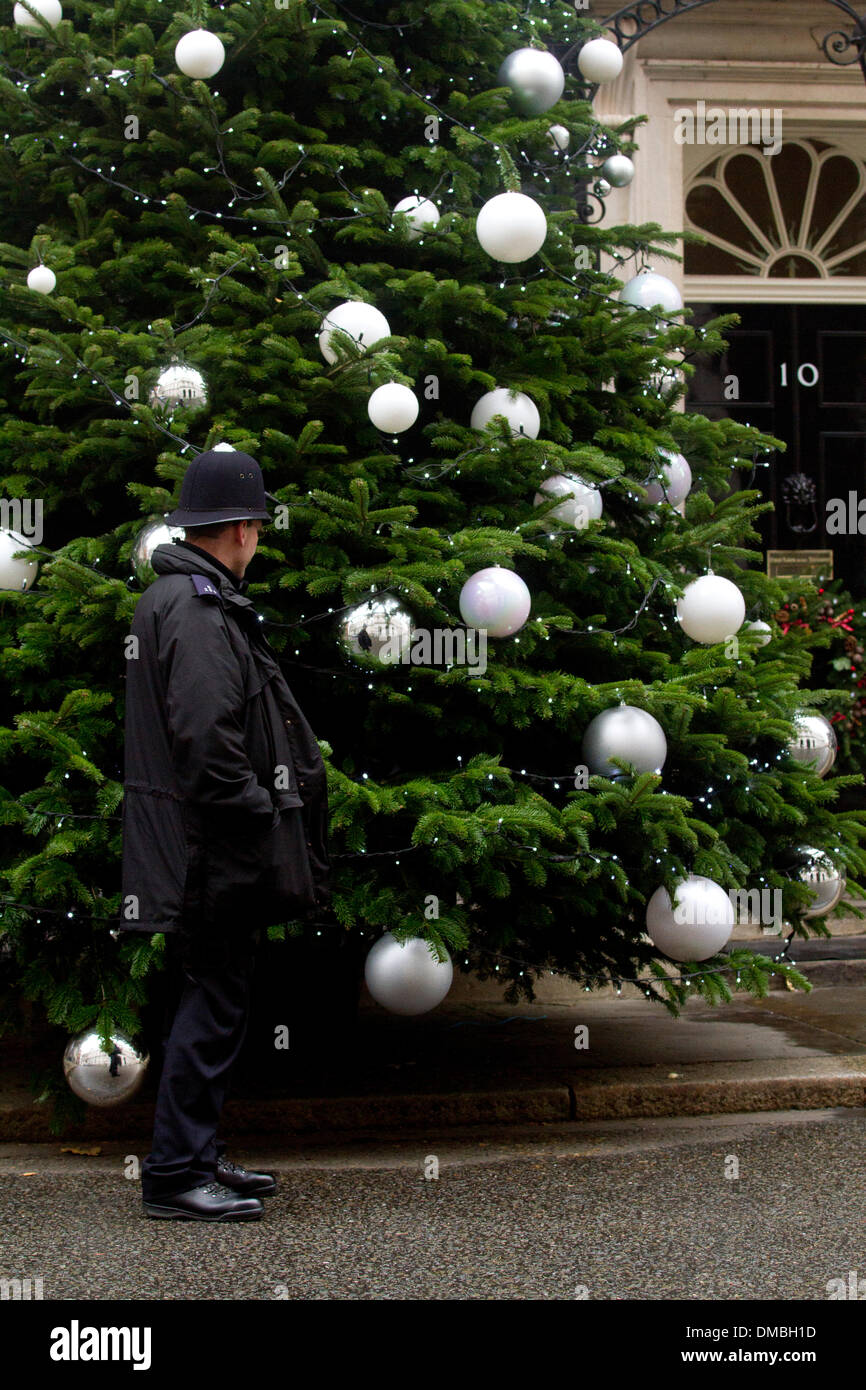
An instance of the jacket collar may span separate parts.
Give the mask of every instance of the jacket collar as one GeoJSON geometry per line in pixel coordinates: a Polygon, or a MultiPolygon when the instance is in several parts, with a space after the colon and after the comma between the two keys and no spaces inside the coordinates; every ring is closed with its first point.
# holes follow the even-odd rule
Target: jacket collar
{"type": "Polygon", "coordinates": [[[151,566],[157,575],[170,574],[206,574],[217,586],[223,601],[230,603],[239,610],[253,607],[252,600],[245,595],[249,581],[229,577],[225,567],[204,552],[193,546],[171,542],[156,546],[151,556],[151,566]]]}

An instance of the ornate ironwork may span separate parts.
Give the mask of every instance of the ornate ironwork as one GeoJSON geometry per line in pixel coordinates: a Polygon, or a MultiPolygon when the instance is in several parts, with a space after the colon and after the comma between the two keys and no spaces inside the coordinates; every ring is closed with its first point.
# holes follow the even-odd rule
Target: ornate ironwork
{"type": "Polygon", "coordinates": [[[600,21],[607,27],[611,28],[621,49],[624,53],[636,42],[664,22],[695,10],[716,0],[637,0],[600,21]]]}
{"type": "MultiPolygon", "coordinates": [[[[634,44],[664,23],[713,3],[717,0],[634,0],[600,21],[610,32],[624,54],[634,44]]],[[[821,44],[822,49],[828,59],[835,64],[845,66],[859,62],[866,81],[866,12],[860,14],[848,0],[826,0],[835,8],[841,11],[852,21],[854,31],[837,30],[827,34],[821,44]]],[[[579,52],[583,40],[567,52],[561,60],[564,65],[579,52]]],[[[598,87],[586,85],[591,100],[598,87]]]]}
{"type": "Polygon", "coordinates": [[[825,36],[821,45],[826,57],[835,64],[845,66],[859,62],[866,81],[866,14],[860,16],[846,0],[828,0],[837,8],[843,11],[854,23],[854,31],[850,34],[842,30],[833,31],[825,36]]]}
{"type": "MultiPolygon", "coordinates": [[[[713,3],[717,0],[634,0],[600,21],[610,32],[624,54],[635,43],[664,23],[713,3]]],[[[828,59],[836,65],[849,66],[858,61],[866,82],[866,12],[859,14],[847,0],[826,0],[835,8],[842,11],[853,23],[853,31],[838,30],[827,33],[820,46],[828,59]]],[[[578,187],[577,212],[584,224],[601,221],[605,214],[604,204],[595,192],[590,193],[588,183],[581,181],[578,187]]],[[[559,59],[564,69],[575,59],[583,44],[583,39],[566,51],[559,59]]],[[[583,81],[582,86],[587,100],[593,101],[599,85],[583,81]]]]}

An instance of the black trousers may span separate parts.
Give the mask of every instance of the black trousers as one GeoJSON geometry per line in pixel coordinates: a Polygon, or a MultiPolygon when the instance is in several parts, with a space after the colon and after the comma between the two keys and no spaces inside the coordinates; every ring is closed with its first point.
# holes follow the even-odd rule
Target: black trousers
{"type": "Polygon", "coordinates": [[[217,1158],[226,1146],[216,1137],[232,1067],[242,1047],[247,1028],[256,949],[261,935],[235,926],[231,932],[214,932],[205,937],[185,933],[167,934],[166,943],[170,967],[180,978],[181,993],[167,1039],[155,1110],[152,1148],[142,1167],[142,1200],[154,1201],[215,1180],[217,1158]]]}

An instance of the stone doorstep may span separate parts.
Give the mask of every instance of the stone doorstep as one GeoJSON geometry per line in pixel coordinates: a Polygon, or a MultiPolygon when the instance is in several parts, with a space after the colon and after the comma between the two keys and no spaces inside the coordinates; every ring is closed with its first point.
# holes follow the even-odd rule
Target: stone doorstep
{"type": "MultiPolygon", "coordinates": [[[[806,1109],[854,1108],[866,1105],[866,1054],[817,1058],[684,1064],[674,1077],[665,1065],[574,1071],[559,1083],[492,1090],[334,1097],[297,1097],[227,1102],[224,1118],[226,1138],[303,1135],[368,1137],[397,1130],[431,1131],[433,1127],[528,1124],[683,1115],[731,1114],[806,1109]]],[[[32,1105],[0,1111],[0,1143],[68,1143],[86,1141],[147,1141],[152,1129],[152,1106],[136,1102],[110,1111],[90,1111],[84,1125],[58,1139],[49,1133],[46,1114],[32,1105]]]]}

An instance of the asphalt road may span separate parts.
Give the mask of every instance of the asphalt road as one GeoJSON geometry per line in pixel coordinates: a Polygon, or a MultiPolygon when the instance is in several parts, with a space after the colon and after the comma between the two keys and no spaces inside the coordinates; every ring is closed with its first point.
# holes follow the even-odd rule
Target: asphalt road
{"type": "Polygon", "coordinates": [[[459,1131],[329,1146],[246,1149],[244,1155],[278,1170],[281,1186],[259,1223],[231,1225],[155,1221],[142,1217],[138,1181],[124,1177],[124,1145],[110,1145],[93,1157],[59,1153],[61,1146],[0,1146],[0,1278],[42,1278],[43,1299],[276,1300],[574,1300],[757,1299],[827,1301],[829,1280],[866,1276],[866,1111],[833,1111],[540,1126],[501,1132],[459,1131]]]}

